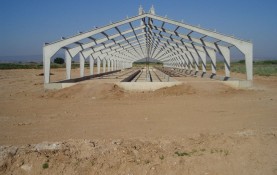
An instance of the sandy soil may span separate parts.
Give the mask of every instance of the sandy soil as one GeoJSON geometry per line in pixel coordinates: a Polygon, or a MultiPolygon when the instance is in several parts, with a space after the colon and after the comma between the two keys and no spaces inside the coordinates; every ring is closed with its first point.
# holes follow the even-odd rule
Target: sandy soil
{"type": "MultiPolygon", "coordinates": [[[[246,90],[237,90],[214,81],[189,77],[180,77],[175,79],[183,81],[183,85],[151,92],[136,93],[126,92],[109,82],[117,81],[119,80],[103,79],[97,79],[84,82],[66,89],[53,92],[43,90],[41,70],[0,70],[0,77],[1,81],[0,88],[0,156],[0,174],[277,174],[277,81],[277,77],[255,77],[253,88],[246,90]],[[42,168],[43,164],[47,164],[49,168],[42,168]]],[[[64,69],[53,69],[52,81],[62,79],[64,75],[64,69]]],[[[77,77],[79,70],[75,69],[72,74],[77,77]]],[[[235,73],[236,77],[243,76],[235,73]]]]}

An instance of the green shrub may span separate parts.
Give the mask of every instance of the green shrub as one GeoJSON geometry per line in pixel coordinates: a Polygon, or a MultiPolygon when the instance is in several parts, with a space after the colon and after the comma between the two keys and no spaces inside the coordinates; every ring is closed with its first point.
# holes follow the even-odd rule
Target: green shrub
{"type": "Polygon", "coordinates": [[[64,64],[64,59],[59,57],[58,57],[54,59],[54,63],[59,64],[64,64]]]}
{"type": "Polygon", "coordinates": [[[245,60],[239,60],[238,63],[244,64],[245,62],[245,60]]]}
{"type": "Polygon", "coordinates": [[[43,169],[47,169],[49,167],[48,163],[44,163],[42,166],[43,169]]]}

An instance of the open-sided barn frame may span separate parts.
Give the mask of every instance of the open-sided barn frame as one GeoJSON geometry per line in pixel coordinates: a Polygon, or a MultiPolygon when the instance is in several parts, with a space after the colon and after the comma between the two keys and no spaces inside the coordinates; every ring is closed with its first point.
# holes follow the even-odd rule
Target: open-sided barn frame
{"type": "Polygon", "coordinates": [[[80,63],[80,77],[84,77],[84,70],[85,60],[89,59],[90,67],[90,75],[93,75],[93,66],[96,61],[99,74],[101,63],[105,70],[110,71],[123,69],[132,67],[132,63],[143,58],[152,58],[161,61],[164,67],[169,67],[193,70],[197,72],[202,71],[202,75],[207,72],[207,60],[211,62],[211,73],[216,76],[216,65],[218,52],[223,58],[225,67],[225,76],[230,78],[231,59],[230,48],[235,47],[244,54],[246,69],[246,80],[253,80],[253,45],[251,42],[239,39],[232,36],[222,34],[215,31],[204,29],[200,27],[169,19],[166,17],[156,16],[153,6],[147,14],[140,6],[138,16],[131,17],[102,27],[96,28],[90,31],[81,33],[71,37],[65,38],[55,42],[45,44],[43,48],[44,82],[46,84],[50,83],[50,67],[51,59],[59,50],[64,50],[66,63],[66,79],[71,79],[71,63],[74,56],[79,55],[80,63]]]}

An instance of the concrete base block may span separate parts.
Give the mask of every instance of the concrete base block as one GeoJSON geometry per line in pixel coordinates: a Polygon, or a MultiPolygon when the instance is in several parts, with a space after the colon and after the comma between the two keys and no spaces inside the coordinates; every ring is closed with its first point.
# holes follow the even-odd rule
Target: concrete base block
{"type": "Polygon", "coordinates": [[[222,81],[224,84],[230,86],[234,88],[240,89],[247,88],[251,88],[253,86],[253,82],[252,81],[244,80],[231,80],[227,81],[222,81]]]}
{"type": "Polygon", "coordinates": [[[153,91],[166,87],[171,87],[173,86],[182,84],[182,82],[178,82],[176,81],[174,82],[121,82],[115,83],[115,84],[124,89],[128,91],[142,92],[143,91],[153,91]]]}
{"type": "Polygon", "coordinates": [[[49,84],[44,84],[44,89],[47,90],[57,90],[69,87],[74,85],[77,83],[47,83],[49,84]]]}

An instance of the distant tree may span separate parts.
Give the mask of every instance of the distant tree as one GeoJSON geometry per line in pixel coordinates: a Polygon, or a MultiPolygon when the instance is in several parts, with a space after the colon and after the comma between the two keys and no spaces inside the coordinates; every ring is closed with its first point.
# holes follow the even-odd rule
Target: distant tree
{"type": "Polygon", "coordinates": [[[244,64],[245,62],[245,60],[239,60],[238,63],[240,63],[244,64]]]}
{"type": "Polygon", "coordinates": [[[59,57],[58,57],[54,59],[54,63],[59,64],[64,64],[64,59],[59,57]]]}

